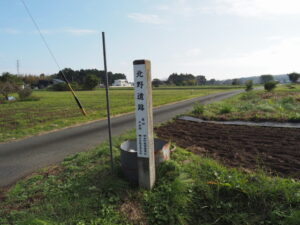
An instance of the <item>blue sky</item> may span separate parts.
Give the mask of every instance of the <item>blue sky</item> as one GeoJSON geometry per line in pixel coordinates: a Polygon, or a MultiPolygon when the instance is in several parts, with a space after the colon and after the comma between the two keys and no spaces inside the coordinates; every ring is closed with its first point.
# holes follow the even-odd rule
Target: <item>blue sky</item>
{"type": "MultiPolygon", "coordinates": [[[[106,32],[108,67],[109,71],[125,73],[130,81],[132,78],[132,60],[144,58],[152,61],[152,78],[167,78],[172,72],[202,74],[209,78],[224,79],[251,75],[272,74],[281,74],[296,71],[300,72],[300,61],[298,55],[300,51],[300,1],[296,0],[162,0],[47,0],[25,0],[62,68],[69,67],[74,69],[89,68],[103,69],[101,42],[101,30],[106,32]]],[[[16,74],[16,60],[20,59],[20,72],[25,74],[56,73],[58,69],[48,53],[24,8],[19,0],[0,0],[0,73],[8,71],[16,74]]]]}

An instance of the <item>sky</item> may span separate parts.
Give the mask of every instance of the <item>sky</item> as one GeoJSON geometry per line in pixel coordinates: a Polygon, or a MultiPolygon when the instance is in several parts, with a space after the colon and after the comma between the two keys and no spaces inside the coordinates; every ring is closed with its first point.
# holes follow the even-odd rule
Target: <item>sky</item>
{"type": "MultiPolygon", "coordinates": [[[[150,59],[152,66],[152,78],[166,79],[171,73],[191,73],[195,75],[204,75],[209,79],[225,79],[266,74],[284,74],[292,72],[300,72],[300,9],[300,0],[294,0],[119,0],[24,0],[45,37],[61,68],[83,69],[94,68],[102,70],[103,66],[101,39],[101,32],[105,31],[106,37],[108,70],[117,73],[125,73],[129,81],[133,81],[133,60],[140,59],[150,59]]],[[[0,0],[0,73],[6,72],[17,73],[16,61],[20,60],[20,74],[52,74],[58,72],[58,68],[49,54],[32,22],[20,0],[0,0]]]]}

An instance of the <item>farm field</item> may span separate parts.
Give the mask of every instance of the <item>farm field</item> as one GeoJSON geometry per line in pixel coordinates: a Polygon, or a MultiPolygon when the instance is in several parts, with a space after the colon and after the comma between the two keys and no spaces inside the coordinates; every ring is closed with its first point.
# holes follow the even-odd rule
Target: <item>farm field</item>
{"type": "Polygon", "coordinates": [[[162,164],[157,171],[157,179],[155,187],[152,191],[141,190],[130,184],[122,177],[120,166],[119,145],[124,141],[135,137],[135,132],[130,132],[114,139],[115,171],[111,174],[110,169],[108,144],[104,143],[96,149],[71,156],[65,159],[61,164],[39,171],[8,189],[0,191],[0,224],[81,224],[159,224],[163,225],[192,224],[221,225],[227,224],[246,225],[254,224],[271,225],[298,225],[300,220],[300,184],[298,180],[267,175],[261,171],[257,173],[251,171],[245,172],[232,168],[225,167],[214,160],[202,157],[178,147],[172,154],[172,159],[162,164]]]}
{"type": "Polygon", "coordinates": [[[253,126],[228,125],[211,123],[199,123],[177,119],[156,129],[157,135],[166,140],[171,140],[180,146],[204,157],[209,157],[219,161],[224,165],[231,167],[240,168],[244,171],[257,171],[262,170],[267,173],[277,176],[300,179],[300,154],[299,150],[300,136],[300,129],[292,128],[259,127],[253,126]]]}
{"type": "MultiPolygon", "coordinates": [[[[70,92],[60,92],[34,91],[33,96],[40,99],[37,101],[28,101],[0,104],[0,142],[12,140],[46,131],[53,130],[73,125],[106,117],[106,110],[105,89],[93,91],[81,91],[76,93],[86,110],[88,115],[87,117],[82,116],[70,92]]],[[[153,91],[153,106],[157,106],[187,99],[195,97],[207,95],[219,92],[229,91],[236,87],[228,86],[223,86],[223,90],[219,86],[207,88],[199,87],[192,87],[165,89],[155,88],[153,91]]],[[[110,96],[111,114],[116,115],[130,112],[134,110],[134,103],[133,88],[122,89],[113,87],[110,91],[110,96]]]]}
{"type": "Polygon", "coordinates": [[[235,120],[258,121],[300,122],[300,85],[292,85],[294,86],[286,85],[278,86],[274,91],[268,92],[261,90],[257,90],[244,93],[238,95],[220,102],[207,105],[206,106],[196,105],[194,109],[193,116],[196,116],[206,120],[235,120]]]}

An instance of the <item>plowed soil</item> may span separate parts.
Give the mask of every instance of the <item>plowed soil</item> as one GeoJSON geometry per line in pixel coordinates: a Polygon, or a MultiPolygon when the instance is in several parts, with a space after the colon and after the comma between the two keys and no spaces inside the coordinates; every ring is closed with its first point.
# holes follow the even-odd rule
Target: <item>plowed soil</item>
{"type": "Polygon", "coordinates": [[[230,167],[236,167],[248,171],[254,171],[258,169],[262,169],[266,172],[285,177],[292,177],[300,180],[300,129],[288,128],[261,127],[229,125],[206,123],[201,123],[179,120],[175,120],[156,129],[156,133],[160,138],[173,141],[178,145],[200,155],[211,157],[219,161],[223,164],[230,167]]]}

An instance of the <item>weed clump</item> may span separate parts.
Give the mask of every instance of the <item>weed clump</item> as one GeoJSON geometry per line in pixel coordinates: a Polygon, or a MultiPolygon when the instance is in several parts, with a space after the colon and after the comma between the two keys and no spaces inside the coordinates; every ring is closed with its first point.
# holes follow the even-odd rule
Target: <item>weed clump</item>
{"type": "Polygon", "coordinates": [[[189,203],[191,196],[189,187],[188,182],[184,175],[182,170],[177,162],[173,161],[168,161],[163,163],[160,167],[158,171],[158,179],[155,188],[150,192],[146,192],[144,195],[145,207],[145,211],[148,212],[148,220],[149,224],[186,224],[189,218],[188,213],[189,203]]]}
{"type": "Polygon", "coordinates": [[[219,109],[219,114],[227,114],[231,112],[232,112],[232,106],[228,104],[222,104],[220,110],[219,109]]]}
{"type": "Polygon", "coordinates": [[[192,113],[196,115],[202,115],[204,112],[204,105],[200,103],[197,103],[193,105],[193,109],[192,113]]]}

